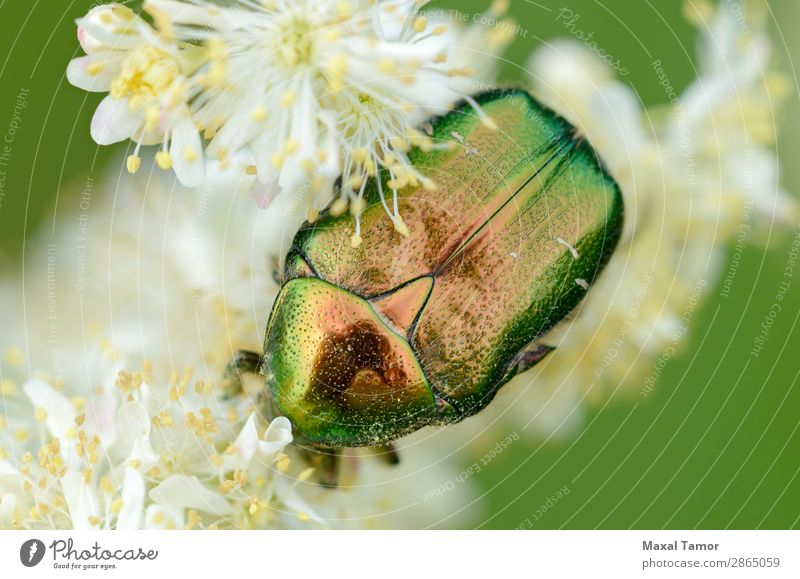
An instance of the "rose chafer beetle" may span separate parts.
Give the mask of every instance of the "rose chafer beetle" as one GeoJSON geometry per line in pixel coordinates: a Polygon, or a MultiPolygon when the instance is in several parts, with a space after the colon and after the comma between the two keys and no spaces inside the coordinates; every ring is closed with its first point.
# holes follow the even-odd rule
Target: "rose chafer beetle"
{"type": "MultiPolygon", "coordinates": [[[[537,341],[580,302],[587,288],[608,261],[621,233],[623,206],[618,186],[603,168],[591,146],[567,122],[520,90],[494,90],[475,97],[491,122],[482,121],[466,103],[431,123],[433,139],[455,142],[454,148],[409,152],[412,163],[437,183],[437,192],[410,185],[398,192],[399,208],[409,235],[399,235],[383,207],[374,178],[365,192],[366,207],[361,216],[363,244],[352,247],[353,217],[324,211],[314,223],[305,223],[296,235],[285,261],[283,284],[268,321],[263,353],[240,352],[228,367],[228,377],[238,384],[242,372],[258,372],[265,377],[266,414],[287,416],[301,445],[317,451],[323,483],[335,484],[337,448],[385,445],[424,426],[460,422],[488,405],[502,385],[543,358],[551,349],[537,341]]],[[[377,174],[387,191],[388,170],[377,174]]]]}

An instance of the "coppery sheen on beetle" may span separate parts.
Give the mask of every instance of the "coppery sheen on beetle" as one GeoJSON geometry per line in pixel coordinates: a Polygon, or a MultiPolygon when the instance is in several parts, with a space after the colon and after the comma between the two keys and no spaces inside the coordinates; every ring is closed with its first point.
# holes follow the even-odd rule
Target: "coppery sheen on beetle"
{"type": "MultiPolygon", "coordinates": [[[[355,249],[350,244],[354,223],[352,216],[323,212],[316,222],[302,225],[286,258],[283,286],[271,312],[262,355],[241,354],[249,362],[232,366],[236,369],[257,369],[266,379],[270,412],[289,417],[300,441],[317,448],[382,445],[427,425],[457,422],[485,408],[503,384],[544,357],[549,349],[536,342],[578,304],[611,255],[621,233],[623,209],[619,188],[603,168],[591,146],[566,122],[523,91],[492,90],[475,98],[496,126],[483,122],[466,103],[445,116],[431,121],[434,139],[457,143],[451,150],[411,151],[410,161],[439,186],[435,192],[410,185],[399,191],[399,208],[410,234],[398,234],[380,202],[374,178],[366,188],[367,209],[362,214],[363,243],[355,249]]],[[[385,191],[390,177],[386,170],[379,174],[385,191]]]]}

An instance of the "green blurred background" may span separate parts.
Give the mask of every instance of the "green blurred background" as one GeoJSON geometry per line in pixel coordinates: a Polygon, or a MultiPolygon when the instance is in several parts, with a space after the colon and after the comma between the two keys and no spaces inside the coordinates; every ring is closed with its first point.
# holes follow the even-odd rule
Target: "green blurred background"
{"type": "MultiPolygon", "coordinates": [[[[770,307],[785,263],[791,231],[780,244],[767,251],[751,246],[744,253],[730,297],[722,301],[715,290],[693,322],[691,339],[681,354],[665,370],[654,394],[633,407],[635,400],[619,398],[587,417],[586,426],[572,439],[540,445],[523,441],[513,444],[474,478],[485,491],[473,509],[481,514],[475,522],[487,528],[515,528],[537,511],[557,490],[568,484],[570,493],[532,524],[536,528],[784,528],[800,526],[800,390],[797,386],[800,344],[795,326],[800,308],[800,292],[792,286],[761,356],[753,360],[749,355],[753,339],[770,307]]],[[[88,129],[92,113],[101,96],[72,88],[63,77],[68,60],[80,54],[73,22],[95,3],[88,0],[0,0],[2,63],[0,71],[0,125],[10,122],[19,91],[27,89],[27,104],[12,143],[0,207],[0,252],[12,261],[19,258],[25,237],[39,225],[50,228],[58,207],[73,201],[56,192],[96,171],[119,152],[114,147],[99,148],[90,140],[88,129]]],[[[678,90],[694,77],[695,29],[683,19],[681,0],[541,0],[551,10],[567,7],[581,15],[581,25],[611,54],[621,56],[631,72],[627,77],[646,105],[659,104],[664,96],[640,43],[663,62],[678,90]]],[[[564,34],[563,26],[538,3],[515,0],[511,12],[528,35],[515,41],[507,57],[519,66],[540,42],[564,34]]],[[[800,167],[794,157],[800,143],[800,102],[794,93],[781,122],[780,153],[785,171],[783,182],[787,190],[800,193],[800,167]]],[[[800,37],[793,32],[800,23],[800,1],[774,0],[768,4],[782,30],[775,28],[776,58],[790,71],[792,57],[800,54],[800,37]]],[[[436,4],[471,12],[482,9],[487,3],[454,1],[436,4]]],[[[509,63],[501,75],[507,79],[521,78],[521,70],[509,63]]]]}

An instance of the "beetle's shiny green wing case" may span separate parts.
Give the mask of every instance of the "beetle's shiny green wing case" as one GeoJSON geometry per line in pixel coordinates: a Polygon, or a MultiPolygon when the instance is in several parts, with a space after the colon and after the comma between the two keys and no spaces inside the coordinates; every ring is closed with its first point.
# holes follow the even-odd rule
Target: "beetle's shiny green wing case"
{"type": "MultiPolygon", "coordinates": [[[[618,188],[602,169],[589,145],[575,138],[573,127],[521,91],[490,91],[476,99],[498,128],[489,128],[467,105],[433,122],[433,139],[456,141],[455,150],[411,153],[410,158],[418,169],[436,181],[439,191],[410,188],[400,191],[399,208],[411,233],[402,238],[385,214],[373,183],[366,199],[372,204],[362,214],[363,245],[354,249],[349,244],[354,222],[350,216],[333,217],[326,211],[314,225],[306,225],[298,232],[286,265],[287,278],[314,276],[369,300],[395,331],[405,333],[439,405],[435,418],[419,413],[417,428],[433,421],[456,421],[483,408],[511,374],[516,356],[524,347],[561,319],[577,304],[615,246],[621,228],[622,206],[618,188]],[[421,310],[415,315],[395,311],[397,304],[413,304],[421,310]],[[390,296],[413,284],[402,300],[392,300],[390,296]],[[433,283],[410,283],[424,276],[433,283]]],[[[385,428],[386,441],[400,435],[385,428]]]]}
{"type": "Polygon", "coordinates": [[[592,151],[585,144],[565,141],[538,167],[535,175],[465,243],[435,275],[435,285],[415,329],[412,342],[435,392],[454,405],[458,419],[478,411],[488,403],[501,385],[511,377],[508,370],[517,354],[568,314],[583,297],[585,284],[590,283],[605,263],[618,238],[622,207],[615,184],[600,169],[592,151]]]}
{"type": "MultiPolygon", "coordinates": [[[[439,142],[451,142],[455,147],[448,151],[412,151],[409,156],[413,164],[436,183],[438,190],[433,193],[422,188],[407,187],[399,192],[399,210],[410,232],[407,238],[399,235],[386,215],[373,179],[369,184],[364,198],[370,205],[361,215],[363,244],[354,249],[349,245],[354,223],[351,215],[333,217],[326,210],[313,225],[305,224],[295,237],[294,246],[287,259],[287,266],[293,263],[298,254],[303,255],[320,277],[363,296],[371,296],[386,292],[414,278],[436,272],[454,252],[530,179],[559,146],[571,142],[573,130],[570,125],[550,112],[544,112],[524,91],[493,91],[477,97],[485,111],[501,129],[496,130],[481,122],[471,107],[465,104],[446,116],[433,120],[433,138],[439,142]]],[[[383,171],[383,190],[388,191],[389,172],[383,171]]],[[[286,267],[289,277],[296,275],[292,267],[286,267]]]]}

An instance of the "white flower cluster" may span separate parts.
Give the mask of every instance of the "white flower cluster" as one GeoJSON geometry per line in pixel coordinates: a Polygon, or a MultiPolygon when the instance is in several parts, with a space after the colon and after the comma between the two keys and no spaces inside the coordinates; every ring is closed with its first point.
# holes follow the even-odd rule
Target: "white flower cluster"
{"type": "MultiPolygon", "coordinates": [[[[144,144],[160,144],[155,160],[161,169],[173,169],[184,186],[196,186],[204,182],[206,157],[258,177],[254,193],[262,207],[286,190],[313,222],[320,207],[332,198],[336,180],[342,178],[334,211],[361,214],[365,183],[380,170],[389,171],[391,194],[409,184],[435,189],[435,184],[410,165],[406,153],[413,146],[430,149],[442,146],[416,128],[429,115],[445,112],[457,99],[467,97],[462,80],[473,73],[464,54],[491,56],[502,50],[510,39],[478,24],[467,30],[457,23],[427,17],[422,10],[429,0],[288,0],[216,2],[205,0],[145,0],[146,20],[120,4],[99,5],[78,21],[78,38],[87,55],[73,60],[67,69],[68,80],[82,89],[110,93],[99,105],[92,122],[92,136],[100,145],[131,139],[137,144],[126,165],[132,174],[140,168],[139,148],[144,144]]],[[[399,233],[408,234],[395,202],[383,202],[399,233]]],[[[490,11],[495,23],[508,4],[498,1],[490,11]]],[[[357,223],[353,243],[361,241],[357,223]]]]}
{"type": "Polygon", "coordinates": [[[356,451],[343,459],[341,487],[334,491],[319,487],[311,469],[292,446],[291,426],[283,417],[265,423],[258,412],[258,394],[265,385],[255,376],[248,384],[246,395],[225,399],[220,389],[222,370],[238,348],[259,350],[269,309],[278,289],[272,274],[284,232],[291,233],[298,224],[287,223],[280,203],[265,211],[254,211],[240,196],[251,184],[211,170],[209,183],[196,195],[162,176],[147,181],[142,175],[121,179],[113,173],[84,183],[67,198],[92,199],[91,211],[62,212],[54,234],[44,229],[29,245],[31,260],[22,276],[5,275],[0,286],[0,316],[5,321],[0,347],[0,528],[207,528],[410,527],[435,524],[453,513],[469,496],[468,484],[437,502],[424,502],[423,493],[448,477],[434,448],[401,452],[401,465],[394,467],[356,451]],[[114,195],[94,195],[103,188],[114,195]]]}

